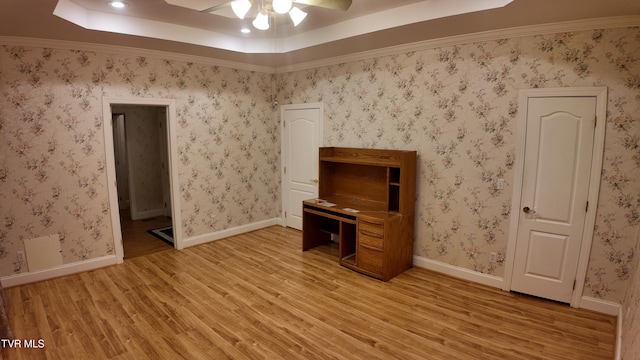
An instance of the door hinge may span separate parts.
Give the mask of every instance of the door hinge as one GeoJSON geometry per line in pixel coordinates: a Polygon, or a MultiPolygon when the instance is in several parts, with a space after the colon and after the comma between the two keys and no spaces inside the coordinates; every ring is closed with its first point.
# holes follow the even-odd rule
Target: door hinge
{"type": "Polygon", "coordinates": [[[586,207],[585,212],[588,212],[589,206],[589,201],[586,202],[586,207]]]}
{"type": "Polygon", "coordinates": [[[573,286],[572,290],[575,290],[576,283],[576,279],[575,281],[574,279],[573,286]]]}
{"type": "Polygon", "coordinates": [[[594,128],[597,127],[597,116],[595,116],[594,119],[594,128]]]}
{"type": "Polygon", "coordinates": [[[284,167],[284,174],[286,174],[286,167],[284,167]]]}
{"type": "Polygon", "coordinates": [[[287,216],[287,212],[284,213],[285,219],[287,216]]]}
{"type": "Polygon", "coordinates": [[[286,128],[286,121],[283,121],[283,127],[286,128]]]}

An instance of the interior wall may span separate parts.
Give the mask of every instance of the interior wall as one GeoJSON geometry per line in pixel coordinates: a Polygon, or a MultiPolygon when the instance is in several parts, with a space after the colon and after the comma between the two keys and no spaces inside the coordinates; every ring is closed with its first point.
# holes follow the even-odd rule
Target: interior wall
{"type": "MultiPolygon", "coordinates": [[[[368,59],[279,75],[279,103],[324,102],[326,145],[413,149],[419,152],[418,198],[415,254],[432,260],[502,277],[512,190],[518,90],[533,87],[608,86],[609,92],[606,143],[597,220],[584,295],[624,304],[624,359],[637,355],[638,301],[638,237],[640,222],[640,76],[640,28],[628,28],[553,34],[458,45],[368,59]],[[492,185],[499,176],[506,179],[505,189],[497,192],[492,185]],[[490,251],[500,254],[498,263],[488,263],[490,251]]],[[[26,271],[15,252],[23,250],[24,239],[59,233],[64,264],[114,254],[109,214],[101,108],[101,96],[176,98],[178,113],[178,161],[184,237],[194,236],[280,216],[279,119],[268,100],[271,89],[270,75],[192,63],[101,53],[3,45],[0,50],[0,194],[0,277],[26,271]]]]}
{"type": "Polygon", "coordinates": [[[107,187],[102,110],[102,97],[175,99],[177,111],[177,158],[174,163],[178,167],[183,238],[207,234],[280,216],[279,120],[267,96],[272,88],[271,75],[201,64],[95,52],[7,45],[0,47],[0,154],[0,220],[0,277],[27,271],[24,265],[18,261],[17,252],[23,250],[23,239],[59,233],[64,265],[115,254],[107,187]]]}
{"type": "Polygon", "coordinates": [[[410,149],[418,150],[418,164],[415,255],[443,263],[503,278],[514,177],[518,90],[533,88],[608,86],[609,92],[604,161],[595,232],[583,295],[619,303],[629,282],[629,272],[640,222],[640,122],[637,118],[640,105],[640,81],[637,70],[640,59],[640,28],[621,28],[523,37],[427,49],[287,73],[279,76],[280,104],[323,102],[325,115],[324,144],[328,146],[410,149]],[[494,185],[498,178],[505,178],[505,190],[496,190],[494,185]],[[497,262],[490,262],[490,252],[498,253],[497,262]]]}
{"type": "MultiPolygon", "coordinates": [[[[639,223],[639,151],[638,92],[639,28],[561,33],[458,45],[374,58],[278,75],[280,103],[324,102],[325,114],[325,145],[417,149],[419,154],[418,197],[415,253],[424,258],[502,277],[511,202],[518,90],[531,87],[608,86],[609,96],[605,158],[595,234],[584,295],[620,303],[628,284],[639,223]],[[506,179],[505,189],[497,192],[492,185],[499,176],[506,179]],[[498,263],[488,263],[490,251],[498,253],[498,263]]],[[[0,228],[0,277],[24,271],[15,253],[23,248],[23,239],[54,233],[60,234],[65,264],[114,253],[108,207],[100,97],[176,98],[178,113],[178,161],[184,237],[194,236],[280,216],[279,119],[268,100],[271,89],[270,75],[192,63],[101,53],[2,45],[0,60],[2,94],[0,98],[0,153],[6,154],[0,161],[0,214],[5,226],[0,228]]]]}

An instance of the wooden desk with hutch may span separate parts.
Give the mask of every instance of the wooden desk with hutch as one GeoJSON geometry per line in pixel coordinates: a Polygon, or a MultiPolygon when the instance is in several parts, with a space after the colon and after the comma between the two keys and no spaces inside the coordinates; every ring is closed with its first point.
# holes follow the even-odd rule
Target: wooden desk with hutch
{"type": "Polygon", "coordinates": [[[331,234],[336,234],[339,240],[339,260],[341,265],[364,274],[386,281],[401,273],[412,266],[413,253],[415,192],[416,170],[416,151],[324,147],[319,149],[319,198],[303,201],[303,251],[331,241],[331,234]]]}

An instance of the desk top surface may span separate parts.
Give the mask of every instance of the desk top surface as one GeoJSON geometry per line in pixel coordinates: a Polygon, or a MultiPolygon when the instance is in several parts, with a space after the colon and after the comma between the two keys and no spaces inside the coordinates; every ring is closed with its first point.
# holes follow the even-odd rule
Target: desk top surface
{"type": "Polygon", "coordinates": [[[369,217],[383,220],[394,217],[402,216],[401,213],[388,211],[384,208],[385,204],[376,202],[366,201],[357,198],[353,198],[336,195],[325,197],[325,198],[305,200],[303,203],[317,208],[326,210],[351,216],[361,217],[369,217]]]}

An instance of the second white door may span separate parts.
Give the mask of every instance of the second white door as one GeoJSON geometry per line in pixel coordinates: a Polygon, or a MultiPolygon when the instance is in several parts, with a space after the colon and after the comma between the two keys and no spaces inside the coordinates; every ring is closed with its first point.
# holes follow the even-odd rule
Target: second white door
{"type": "Polygon", "coordinates": [[[520,202],[519,217],[511,290],[568,303],[572,298],[588,206],[589,185],[593,150],[597,97],[544,97],[529,99],[527,108],[524,172],[520,202]]]}
{"type": "Polygon", "coordinates": [[[286,105],[282,107],[283,134],[282,138],[283,178],[283,208],[285,225],[302,231],[302,201],[318,197],[318,151],[322,141],[322,109],[321,104],[304,104],[302,105],[286,105]]]}

